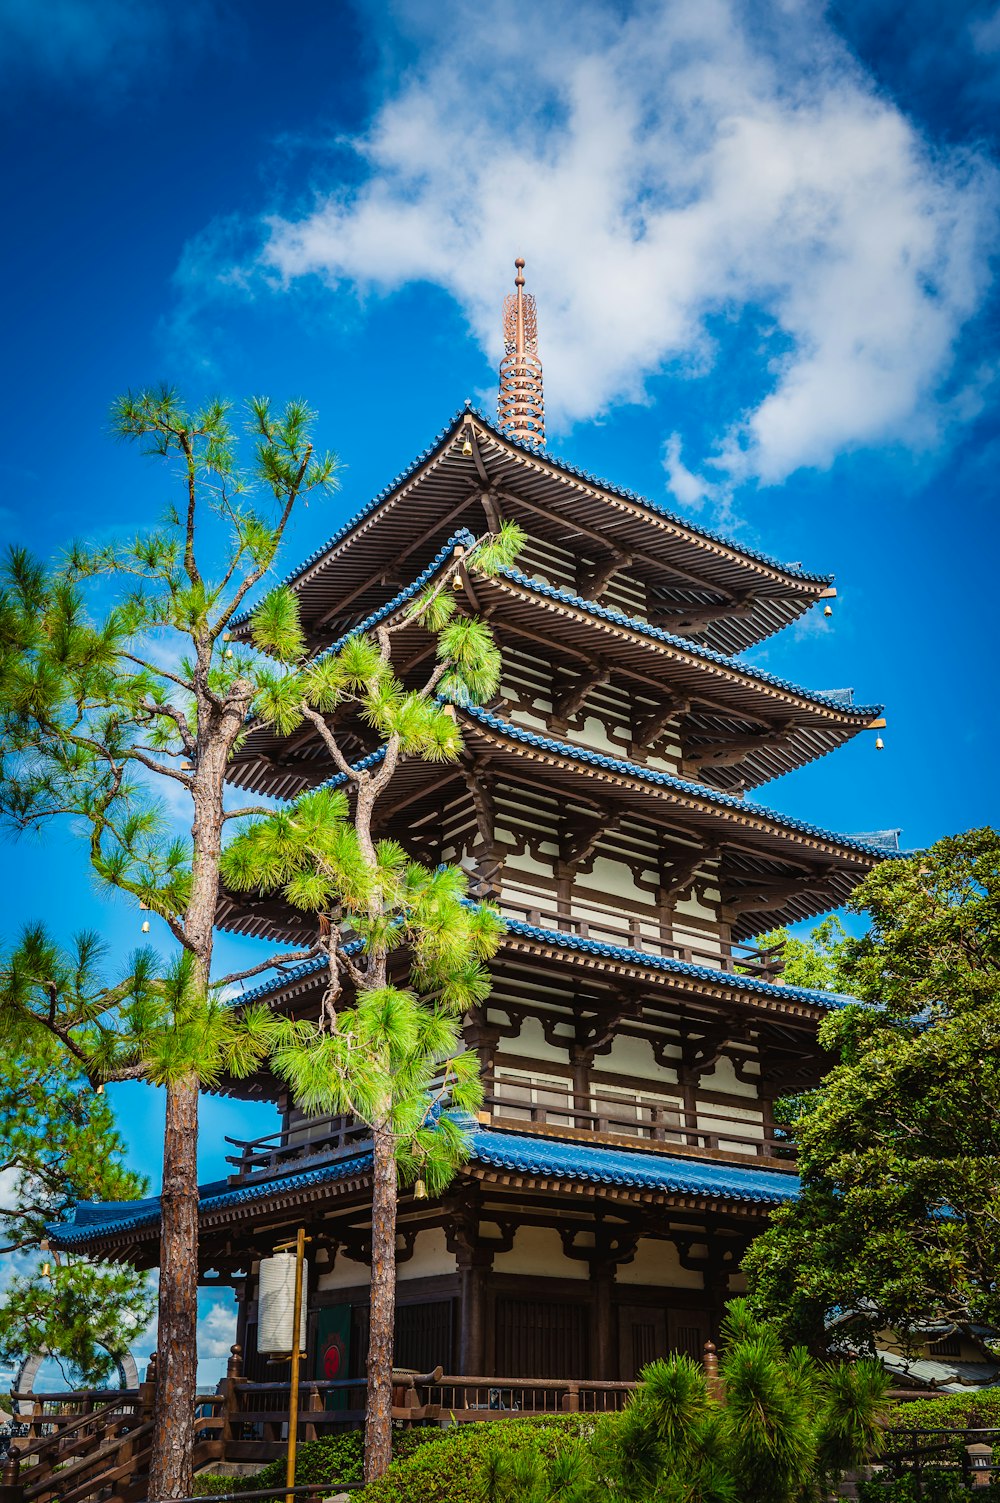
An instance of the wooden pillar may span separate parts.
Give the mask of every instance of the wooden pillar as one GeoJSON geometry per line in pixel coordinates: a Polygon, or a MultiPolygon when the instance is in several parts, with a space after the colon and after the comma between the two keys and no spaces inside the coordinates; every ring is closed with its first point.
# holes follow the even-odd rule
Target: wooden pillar
{"type": "Polygon", "coordinates": [[[591,1264],[590,1280],[592,1293],[591,1352],[591,1378],[596,1381],[616,1381],[618,1374],[617,1347],[613,1325],[612,1291],[614,1284],[614,1263],[602,1261],[591,1264]]]}
{"type": "Polygon", "coordinates": [[[594,1053],[592,1048],[574,1044],[569,1051],[575,1107],[581,1109],[582,1114],[574,1118],[574,1124],[577,1128],[592,1129],[593,1124],[589,1115],[590,1107],[590,1073],[593,1065],[594,1053]]]}
{"type": "Polygon", "coordinates": [[[465,1376],[482,1376],[485,1364],[486,1278],[492,1264],[492,1254],[483,1250],[461,1249],[457,1253],[460,1287],[459,1352],[459,1373],[465,1376]]]}

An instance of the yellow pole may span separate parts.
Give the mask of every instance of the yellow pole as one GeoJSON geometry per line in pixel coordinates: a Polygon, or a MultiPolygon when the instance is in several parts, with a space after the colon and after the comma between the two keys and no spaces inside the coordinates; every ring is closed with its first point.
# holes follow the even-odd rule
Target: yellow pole
{"type": "Polygon", "coordinates": [[[296,1264],[293,1307],[293,1326],[291,1355],[289,1421],[286,1475],[286,1503],[294,1503],[294,1495],[298,1425],[300,1351],[300,1334],[304,1253],[306,1237],[304,1228],[300,1228],[297,1235],[296,1248],[296,1264]]]}

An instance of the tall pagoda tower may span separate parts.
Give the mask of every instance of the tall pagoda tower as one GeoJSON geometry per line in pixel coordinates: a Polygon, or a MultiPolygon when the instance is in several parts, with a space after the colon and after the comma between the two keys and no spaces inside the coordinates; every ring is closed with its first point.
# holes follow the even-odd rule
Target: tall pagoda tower
{"type": "MultiPolygon", "coordinates": [[[[757,790],[881,723],[879,705],[854,705],[848,692],[813,692],[748,665],[738,656],[836,594],[831,581],[732,542],[547,454],[536,314],[518,260],[515,292],[507,301],[498,422],[465,406],[425,451],[291,576],[309,642],[318,653],[374,619],[395,619],[474,537],[510,518],[529,538],[519,564],[486,581],[460,575],[459,608],[487,618],[504,655],[501,692],[485,708],[455,707],[465,749],[458,764],[403,763],[381,829],[426,863],[463,863],[477,895],[495,900],[507,921],[489,1000],[466,1018],[466,1039],[480,1053],[487,1094],[468,1162],[439,1202],[402,1193],[399,1219],[396,1363],[518,1378],[630,1379],[654,1356],[678,1349],[698,1355],[740,1282],[739,1260],[771,1210],[797,1193],[793,1151],[773,1129],[774,1098],[817,1080],[824,1066],[816,1026],[843,998],[782,983],[780,954],[754,949],[754,934],[841,906],[892,840],[834,833],[771,810],[757,790]]],[[[304,1219],[312,1239],[310,1358],[319,1377],[332,1343],[351,1374],[363,1372],[367,1337],[370,1152],[357,1124],[305,1118],[275,1079],[263,1074],[230,1090],[277,1102],[282,1130],[233,1154],[234,1174],[202,1191],[202,1267],[237,1287],[247,1375],[268,1376],[255,1339],[257,1261],[304,1219]]],[[[285,800],[335,774],[314,730],[283,739],[261,728],[249,734],[231,774],[235,784],[285,800]]],[[[159,1210],[155,1200],[135,1207],[83,1208],[54,1241],[144,1265],[156,1263],[159,1210]]],[[[232,930],[284,941],[310,940],[302,918],[275,901],[238,899],[222,915],[232,930]]],[[[318,1007],[325,980],[319,965],[305,965],[265,991],[272,1007],[301,1016],[318,1007]]],[[[415,683],[431,639],[414,623],[402,635],[415,683]]],[[[372,751],[359,727],[352,755],[372,751]]]]}

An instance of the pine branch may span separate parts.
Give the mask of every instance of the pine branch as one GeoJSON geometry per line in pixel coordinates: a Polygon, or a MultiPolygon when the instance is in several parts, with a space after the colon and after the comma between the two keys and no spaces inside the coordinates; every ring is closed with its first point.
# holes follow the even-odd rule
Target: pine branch
{"type": "Polygon", "coordinates": [[[323,946],[318,943],[309,948],[298,951],[288,952],[266,960],[245,970],[229,974],[213,982],[213,986],[220,989],[259,974],[269,969],[280,969],[281,967],[306,961],[318,957],[323,951],[323,946]]]}

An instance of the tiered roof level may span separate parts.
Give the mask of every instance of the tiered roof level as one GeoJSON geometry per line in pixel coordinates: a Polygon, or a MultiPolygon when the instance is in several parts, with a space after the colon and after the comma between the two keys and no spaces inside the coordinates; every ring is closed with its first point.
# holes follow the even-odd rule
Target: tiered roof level
{"type": "MultiPolygon", "coordinates": [[[[836,908],[894,844],[894,835],[835,834],[765,807],[757,789],[882,724],[880,705],[855,705],[848,691],[811,691],[742,662],[738,655],[836,595],[831,579],[752,551],[546,453],[537,346],[523,362],[516,341],[537,326],[513,304],[503,428],[466,404],[416,460],[291,576],[308,641],[318,655],[381,619],[401,618],[418,592],[503,519],[518,522],[528,538],[518,564],[485,581],[461,570],[458,608],[487,618],[504,656],[501,690],[489,706],[455,706],[465,748],[458,764],[402,763],[380,827],[422,861],[464,864],[476,896],[494,899],[508,920],[488,1003],[468,1018],[465,1033],[482,1058],[488,1106],[472,1135],[472,1157],[443,1204],[402,1204],[401,1307],[452,1298],[457,1311],[453,1357],[407,1348],[396,1360],[456,1362],[462,1371],[509,1372],[506,1361],[547,1362],[542,1347],[524,1347],[533,1302],[579,1303],[581,1277],[591,1290],[562,1335],[595,1377],[627,1377],[663,1343],[699,1348],[737,1282],[738,1258],[770,1207],[795,1194],[794,1158],[772,1126],[774,1097],[819,1077],[818,1020],[845,999],[782,984],[779,956],[753,948],[754,934],[836,908]],[[418,1246],[421,1275],[406,1301],[406,1260],[418,1246]]],[[[333,1252],[316,1297],[362,1302],[367,1149],[348,1123],[309,1125],[266,1074],[231,1090],[280,1100],[285,1125],[269,1144],[247,1146],[229,1183],[204,1190],[205,1266],[247,1268],[268,1237],[309,1205],[333,1252]]],[[[311,727],[284,739],[261,727],[249,734],[231,773],[234,784],[285,799],[328,781],[343,782],[311,727]]],[[[154,1256],[157,1207],[81,1220],[63,1239],[140,1262],[154,1256]]],[[[220,917],[233,930],[279,940],[312,940],[304,918],[271,898],[230,900],[220,917]]],[[[322,968],[308,964],[264,991],[274,1008],[302,1013],[319,1004],[322,968]]],[[[422,679],[433,639],[412,619],[399,638],[405,679],[422,679]]],[[[361,722],[337,721],[338,738],[354,762],[380,755],[361,722]]]]}

